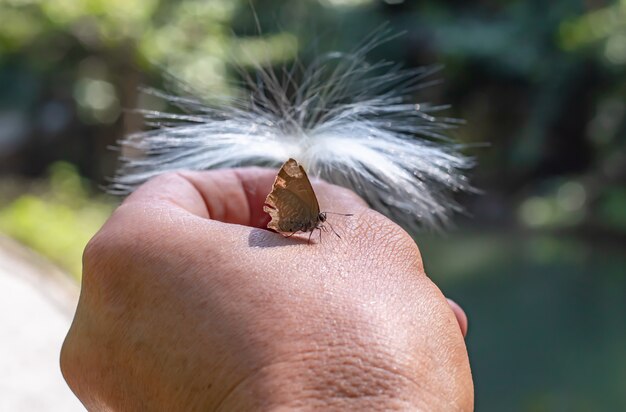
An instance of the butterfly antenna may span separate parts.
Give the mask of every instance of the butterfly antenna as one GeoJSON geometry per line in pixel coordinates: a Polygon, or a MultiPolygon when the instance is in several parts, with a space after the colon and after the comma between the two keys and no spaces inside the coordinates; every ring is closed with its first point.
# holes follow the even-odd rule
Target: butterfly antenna
{"type": "Polygon", "coordinates": [[[327,221],[326,223],[329,225],[332,231],[337,237],[341,239],[341,236],[336,232],[331,224],[327,221]]]}
{"type": "Polygon", "coordinates": [[[354,216],[354,214],[346,214],[334,212],[325,212],[323,213],[332,214],[344,216],[354,216]]]}

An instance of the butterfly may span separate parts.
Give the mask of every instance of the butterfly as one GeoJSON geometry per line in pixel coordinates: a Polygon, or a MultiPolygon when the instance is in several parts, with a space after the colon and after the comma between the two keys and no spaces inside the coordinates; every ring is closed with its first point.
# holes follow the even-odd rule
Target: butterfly
{"type": "MultiPolygon", "coordinates": [[[[313,230],[320,229],[320,239],[322,230],[326,230],[324,224],[327,218],[327,212],[321,212],[318,201],[309,179],[303,167],[290,157],[282,166],[275,180],[271,191],[265,200],[264,211],[270,215],[271,220],[266,227],[284,235],[288,233],[288,238],[298,232],[312,232],[309,236],[309,244],[313,230]]],[[[339,237],[331,226],[332,231],[339,237]]],[[[343,216],[351,216],[349,213],[343,216]]]]}

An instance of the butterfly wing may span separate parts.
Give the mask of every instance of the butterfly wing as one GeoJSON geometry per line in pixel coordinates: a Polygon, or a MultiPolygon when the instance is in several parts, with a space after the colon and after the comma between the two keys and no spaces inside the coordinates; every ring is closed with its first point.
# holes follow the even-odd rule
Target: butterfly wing
{"type": "Polygon", "coordinates": [[[293,159],[289,159],[281,168],[275,180],[272,190],[266,199],[264,209],[272,218],[267,227],[283,233],[293,233],[299,231],[310,231],[316,227],[319,220],[319,204],[307,175],[302,166],[293,159]]]}

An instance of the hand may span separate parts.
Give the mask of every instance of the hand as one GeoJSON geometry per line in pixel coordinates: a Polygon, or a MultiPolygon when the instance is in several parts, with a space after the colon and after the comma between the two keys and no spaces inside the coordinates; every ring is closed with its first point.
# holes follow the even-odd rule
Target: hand
{"type": "Polygon", "coordinates": [[[307,244],[308,233],[287,238],[264,229],[269,219],[261,208],[275,178],[275,171],[256,168],[166,174],[151,180],[128,197],[86,247],[82,289],[76,315],[61,352],[61,368],[69,385],[89,410],[263,410],[278,407],[314,409],[345,409],[472,410],[473,386],[463,335],[468,323],[460,307],[448,303],[436,286],[425,276],[419,251],[411,237],[395,224],[369,207],[351,191],[322,182],[313,182],[323,211],[355,214],[349,217],[328,214],[328,220],[341,239],[330,233],[314,233],[312,244],[307,244]]]}

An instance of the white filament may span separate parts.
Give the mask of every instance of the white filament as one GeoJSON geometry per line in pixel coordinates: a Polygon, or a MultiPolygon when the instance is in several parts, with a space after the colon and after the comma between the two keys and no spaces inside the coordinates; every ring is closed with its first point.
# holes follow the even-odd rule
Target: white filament
{"type": "Polygon", "coordinates": [[[153,111],[141,111],[150,123],[158,128],[132,135],[121,141],[122,148],[134,155],[125,157],[110,190],[119,193],[128,193],[145,181],[163,172],[185,169],[202,170],[250,165],[279,166],[291,156],[303,164],[309,174],[354,190],[374,208],[411,231],[422,227],[437,228],[448,223],[452,211],[459,210],[450,193],[471,189],[464,172],[472,163],[444,133],[458,123],[454,119],[434,117],[444,106],[410,103],[416,91],[433,83],[424,80],[437,69],[429,68],[405,70],[386,62],[367,64],[364,56],[371,43],[351,54],[332,53],[321,58],[305,69],[298,65],[278,73],[259,68],[255,80],[243,74],[246,84],[241,93],[246,98],[232,99],[220,104],[209,104],[198,99],[153,92],[182,109],[182,114],[153,111]]]}

